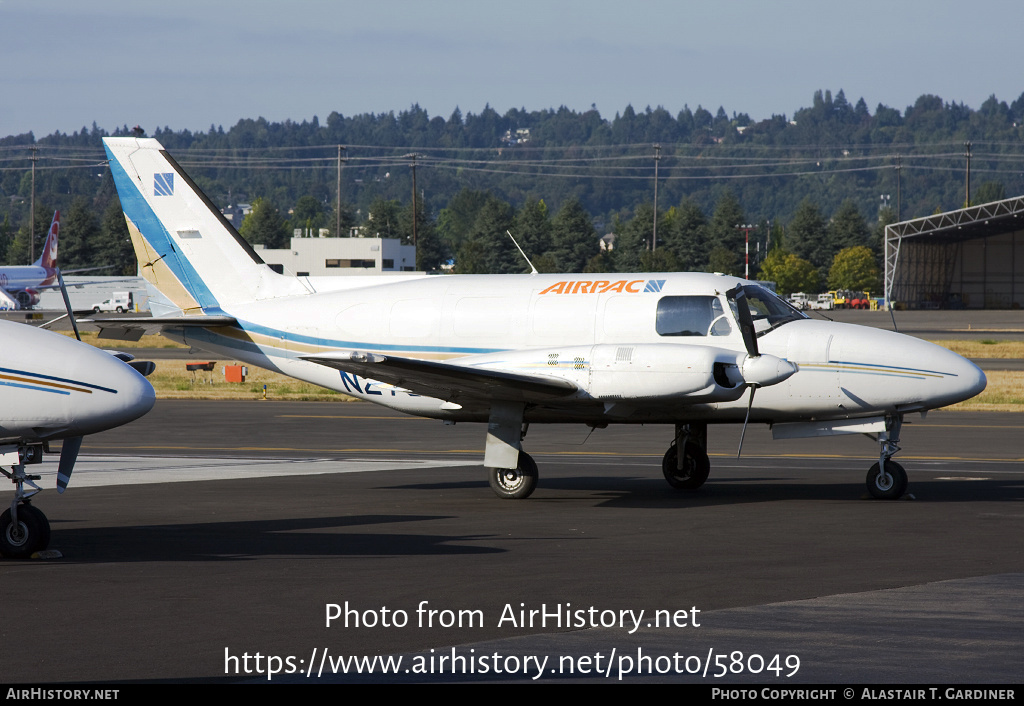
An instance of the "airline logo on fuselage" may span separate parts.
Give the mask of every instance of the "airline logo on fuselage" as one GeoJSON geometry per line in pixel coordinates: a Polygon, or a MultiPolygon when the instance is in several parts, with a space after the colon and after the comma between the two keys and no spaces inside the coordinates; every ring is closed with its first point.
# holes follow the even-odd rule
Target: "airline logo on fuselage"
{"type": "Polygon", "coordinates": [[[539,292],[540,295],[551,294],[595,294],[616,292],[625,293],[660,292],[667,280],[628,280],[624,279],[615,281],[603,280],[560,281],[539,292]]]}

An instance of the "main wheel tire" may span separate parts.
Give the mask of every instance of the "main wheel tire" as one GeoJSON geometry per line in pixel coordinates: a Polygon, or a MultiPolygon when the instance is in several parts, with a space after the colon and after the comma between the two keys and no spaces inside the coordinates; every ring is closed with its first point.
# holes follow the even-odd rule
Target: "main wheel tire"
{"type": "Polygon", "coordinates": [[[529,454],[520,451],[517,469],[511,469],[489,468],[489,483],[491,488],[500,499],[524,499],[530,496],[536,487],[538,478],[538,468],[535,462],[529,454]]]}
{"type": "Polygon", "coordinates": [[[896,500],[903,496],[908,486],[908,479],[905,469],[898,463],[888,459],[885,463],[885,473],[881,473],[879,463],[874,463],[867,473],[866,483],[869,491],[872,496],[878,499],[896,500]]]}
{"type": "Polygon", "coordinates": [[[11,558],[22,559],[30,557],[33,553],[45,549],[48,545],[50,537],[50,529],[49,524],[43,513],[30,505],[23,504],[18,507],[18,518],[17,523],[12,522],[12,516],[9,508],[0,515],[0,554],[11,558]]]}
{"type": "Polygon", "coordinates": [[[673,444],[664,455],[662,467],[666,481],[674,488],[681,490],[695,490],[701,487],[708,478],[710,470],[710,461],[705,451],[696,443],[688,440],[684,446],[683,469],[679,471],[677,462],[678,444],[673,444]]]}

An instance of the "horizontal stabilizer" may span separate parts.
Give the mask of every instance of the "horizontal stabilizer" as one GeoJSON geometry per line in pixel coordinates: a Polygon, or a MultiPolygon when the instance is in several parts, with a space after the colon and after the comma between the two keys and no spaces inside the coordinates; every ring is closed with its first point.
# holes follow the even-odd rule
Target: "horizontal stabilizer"
{"type": "Polygon", "coordinates": [[[499,400],[538,403],[569,396],[578,391],[577,385],[571,381],[547,376],[521,374],[443,362],[428,361],[385,355],[355,352],[340,352],[303,356],[302,359],[406,389],[415,393],[450,401],[483,399],[488,401],[499,400]]]}
{"type": "Polygon", "coordinates": [[[237,321],[234,317],[219,315],[205,316],[134,317],[98,318],[81,319],[80,323],[92,324],[100,328],[99,338],[130,341],[138,341],[142,335],[156,333],[165,328],[186,326],[207,328],[237,325],[237,321]]]}

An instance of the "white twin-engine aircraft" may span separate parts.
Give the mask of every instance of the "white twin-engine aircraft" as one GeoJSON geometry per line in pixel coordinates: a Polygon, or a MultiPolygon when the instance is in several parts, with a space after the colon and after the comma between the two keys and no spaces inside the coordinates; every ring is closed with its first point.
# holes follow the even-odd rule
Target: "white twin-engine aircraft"
{"type": "Polygon", "coordinates": [[[85,435],[120,426],[146,414],[154,404],[155,392],[143,375],[152,371],[152,363],[137,363],[127,354],[111,354],[61,335],[19,323],[0,321],[0,336],[5,344],[0,355],[0,472],[15,484],[16,490],[10,505],[0,516],[0,555],[16,558],[26,558],[48,546],[51,528],[46,517],[30,500],[41,489],[34,483],[40,476],[26,473],[25,466],[41,462],[44,450],[51,441],[63,440],[57,474],[58,493],[66,489],[85,435]]]}
{"type": "Polygon", "coordinates": [[[711,423],[769,423],[776,438],[855,433],[877,435],[880,459],[867,474],[867,486],[874,497],[899,498],[908,486],[905,470],[894,460],[903,416],[969,399],[983,390],[987,382],[980,368],[944,348],[893,332],[810,319],[756,283],[725,275],[682,273],[578,275],[550,274],[393,277],[295,277],[276,274],[224,219],[209,200],[155,139],[105,138],[105,145],[142,274],[165,301],[151,319],[98,321],[108,337],[137,337],[150,327],[187,344],[413,414],[454,422],[487,422],[484,460],[493,490],[502,498],[526,498],[537,486],[537,465],[520,445],[531,423],[672,424],[676,430],[661,467],[670,486],[688,491],[700,487],[708,477],[707,424],[711,423]]]}

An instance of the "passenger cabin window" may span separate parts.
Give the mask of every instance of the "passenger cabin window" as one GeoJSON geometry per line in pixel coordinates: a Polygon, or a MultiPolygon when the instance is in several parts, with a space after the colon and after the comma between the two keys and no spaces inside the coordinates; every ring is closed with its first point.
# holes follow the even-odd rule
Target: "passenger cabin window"
{"type": "Polygon", "coordinates": [[[721,336],[728,335],[732,329],[729,319],[726,315],[718,298],[713,296],[672,296],[659,299],[657,311],[656,330],[660,336],[721,336]]]}

